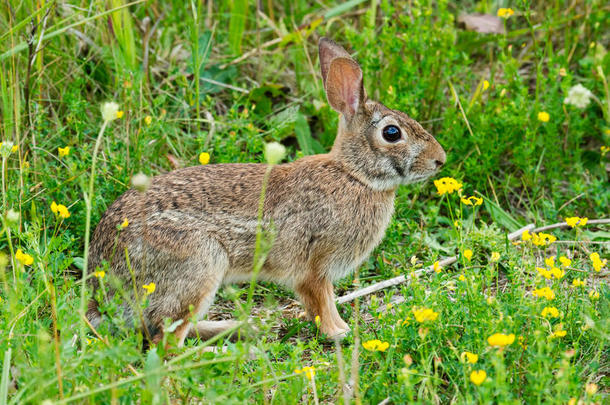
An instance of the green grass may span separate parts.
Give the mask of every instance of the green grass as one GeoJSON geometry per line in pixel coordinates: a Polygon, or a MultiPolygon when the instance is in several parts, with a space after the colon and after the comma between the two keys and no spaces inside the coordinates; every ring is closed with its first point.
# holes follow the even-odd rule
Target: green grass
{"type": "MultiPolygon", "coordinates": [[[[253,402],[286,403],[342,402],[345,394],[354,402],[377,403],[387,398],[393,403],[422,402],[568,403],[572,398],[592,403],[607,403],[610,390],[610,295],[607,265],[597,272],[589,255],[610,256],[610,230],[604,225],[551,230],[558,240],[549,246],[507,242],[506,234],[533,221],[538,226],[564,221],[565,217],[609,218],[609,156],[602,148],[610,145],[609,42],[610,9],[601,1],[311,1],[258,1],[214,2],[61,2],[22,0],[0,9],[0,139],[3,143],[0,248],[0,403],[82,402],[86,403],[253,402]],[[337,116],[326,103],[317,64],[317,39],[328,35],[348,48],[363,68],[367,93],[392,108],[404,110],[438,138],[449,158],[438,178],[448,176],[462,181],[464,196],[481,196],[485,203],[474,208],[461,204],[456,193],[439,197],[432,182],[399,188],[395,215],[382,244],[357,273],[336,286],[339,296],[368,284],[411,272],[446,256],[459,255],[458,263],[339,308],[354,331],[339,348],[318,334],[315,324],[301,318],[293,295],[271,284],[259,284],[251,294],[258,334],[246,342],[188,340],[184,348],[142,350],[143,337],[116,318],[93,334],[80,318],[81,286],[87,215],[94,227],[106,208],[128,188],[134,173],[153,175],[197,163],[200,152],[209,152],[212,163],[263,161],[263,145],[274,140],[288,146],[288,160],[330,149],[336,132],[337,116]],[[512,7],[516,13],[504,22],[506,34],[486,35],[465,30],[456,21],[460,13],[496,13],[499,7],[512,7]],[[125,116],[108,124],[100,145],[89,211],[84,196],[89,189],[95,141],[102,125],[100,103],[116,100],[125,116]],[[549,256],[572,258],[561,279],[544,279],[538,270],[549,256]],[[585,109],[563,103],[570,89],[580,83],[596,96],[585,109]],[[515,334],[515,342],[498,350],[486,340],[494,333],[515,334]],[[414,318],[414,307],[432,309],[439,317],[420,323],[414,318]],[[389,343],[386,351],[368,351],[360,344],[375,339],[389,343]],[[51,213],[51,203],[64,204],[72,215],[64,220],[51,213]],[[546,285],[556,294],[552,301],[533,296],[531,292],[546,285]],[[484,370],[488,378],[478,387],[469,378],[474,370],[484,370]],[[465,350],[479,355],[477,364],[465,363],[460,357],[465,350]],[[544,307],[557,307],[559,318],[542,317],[544,307]],[[309,366],[316,368],[313,381],[297,371],[309,366]],[[402,294],[406,300],[387,309],[384,305],[402,294]],[[58,147],[71,147],[68,156],[59,156],[58,147]],[[537,119],[541,111],[549,114],[548,123],[537,119]],[[587,282],[584,287],[573,287],[575,278],[587,282]],[[474,252],[470,261],[463,256],[466,248],[474,252]],[[566,332],[564,337],[550,337],[558,329],[566,332]],[[31,265],[20,253],[32,256],[31,265]]],[[[241,319],[249,303],[247,285],[223,289],[212,312],[241,319]]],[[[109,314],[117,308],[116,300],[108,303],[109,314]]]]}

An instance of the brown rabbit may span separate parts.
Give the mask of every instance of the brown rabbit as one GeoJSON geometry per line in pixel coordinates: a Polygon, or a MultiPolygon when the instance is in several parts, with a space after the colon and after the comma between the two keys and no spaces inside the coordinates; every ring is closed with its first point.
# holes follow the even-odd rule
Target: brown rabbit
{"type": "MultiPolygon", "coordinates": [[[[348,325],[341,319],[334,302],[333,282],[348,275],[363,262],[380,241],[393,214],[395,191],[399,185],[423,180],[434,174],[445,161],[445,153],[439,143],[415,121],[402,112],[389,109],[380,103],[367,99],[359,66],[342,47],[331,40],[322,37],[319,46],[321,72],[329,104],[340,114],[338,133],[330,153],[305,157],[291,163],[274,166],[270,174],[264,202],[263,227],[274,231],[275,238],[258,278],[278,283],[295,291],[311,317],[320,316],[320,331],[332,337],[344,336],[349,330],[348,325]]],[[[105,213],[93,235],[89,267],[93,272],[105,259],[109,264],[109,273],[130,287],[132,276],[125,259],[126,248],[137,288],[154,281],[156,287],[143,314],[145,324],[155,343],[163,336],[162,326],[166,318],[183,323],[174,331],[180,345],[188,334],[208,337],[227,328],[232,323],[200,321],[194,328],[189,320],[195,312],[201,319],[206,313],[221,284],[249,280],[252,276],[257,224],[257,210],[264,174],[267,168],[266,164],[215,164],[185,168],[154,177],[147,191],[129,190],[116,200],[105,213]],[[117,226],[127,218],[130,224],[117,235],[117,226]]],[[[88,316],[95,326],[102,320],[95,300],[89,304],[88,316]]],[[[131,309],[125,307],[126,317],[136,318],[131,309]]],[[[92,282],[97,289],[97,280],[92,276],[92,282]]]]}

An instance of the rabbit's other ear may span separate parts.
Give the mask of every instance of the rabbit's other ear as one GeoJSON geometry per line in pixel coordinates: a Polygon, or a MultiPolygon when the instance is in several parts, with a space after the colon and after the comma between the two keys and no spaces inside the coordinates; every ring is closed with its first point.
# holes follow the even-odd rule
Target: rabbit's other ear
{"type": "Polygon", "coordinates": [[[324,86],[326,89],[326,82],[331,62],[338,57],[342,57],[351,59],[349,53],[341,46],[332,40],[324,37],[319,40],[319,55],[320,65],[323,81],[324,86]]]}
{"type": "Polygon", "coordinates": [[[338,57],[333,60],[330,65],[325,86],[328,101],[332,108],[343,115],[349,122],[366,100],[366,95],[363,88],[362,71],[357,63],[351,58],[338,57]]]}

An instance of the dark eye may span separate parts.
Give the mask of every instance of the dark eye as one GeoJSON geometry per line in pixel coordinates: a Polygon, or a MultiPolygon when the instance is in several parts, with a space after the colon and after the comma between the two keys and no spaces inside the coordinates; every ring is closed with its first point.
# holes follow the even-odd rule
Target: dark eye
{"type": "Polygon", "coordinates": [[[397,142],[401,137],[401,132],[399,128],[397,126],[393,125],[389,125],[385,127],[384,127],[382,132],[384,140],[385,140],[392,143],[397,142]]]}

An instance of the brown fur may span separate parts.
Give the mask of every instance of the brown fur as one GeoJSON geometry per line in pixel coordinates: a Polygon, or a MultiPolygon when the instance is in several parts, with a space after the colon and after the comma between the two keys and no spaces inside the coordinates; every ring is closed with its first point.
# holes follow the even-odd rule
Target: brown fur
{"type": "MultiPolygon", "coordinates": [[[[362,263],[381,240],[392,215],[395,192],[398,185],[423,180],[433,174],[446,159],[443,149],[419,124],[404,114],[367,99],[362,84],[362,72],[346,51],[331,40],[322,39],[320,43],[321,68],[329,103],[342,114],[338,134],[331,153],[305,157],[294,162],[272,167],[264,203],[263,227],[276,235],[258,279],[274,281],[294,290],[298,294],[311,317],[320,316],[322,333],[340,337],[350,329],[340,317],[334,304],[333,281],[346,276],[362,263]],[[380,136],[383,125],[398,125],[403,137],[398,143],[388,143],[380,136]]],[[[116,200],[102,218],[93,235],[89,267],[92,271],[106,260],[113,276],[130,286],[131,274],[124,258],[127,249],[137,287],[154,281],[156,288],[143,315],[154,341],[159,340],[164,319],[185,321],[175,332],[180,343],[188,333],[209,336],[232,324],[228,322],[215,327],[208,321],[201,321],[194,330],[190,330],[191,307],[200,318],[205,315],[218,288],[224,283],[249,280],[253,265],[256,235],[258,203],[266,164],[217,164],[185,168],[155,177],[146,193],[130,190],[116,200]],[[117,226],[126,218],[130,225],[117,234],[117,226]]],[[[88,314],[92,321],[99,321],[100,315],[93,302],[88,314]]],[[[126,307],[126,315],[135,318],[130,309],[126,307]]],[[[97,288],[97,280],[92,278],[93,285],[97,288]]]]}

